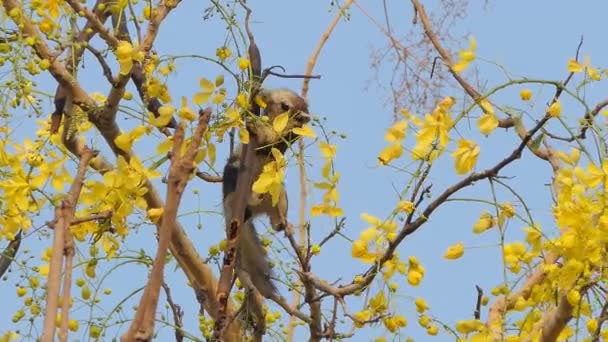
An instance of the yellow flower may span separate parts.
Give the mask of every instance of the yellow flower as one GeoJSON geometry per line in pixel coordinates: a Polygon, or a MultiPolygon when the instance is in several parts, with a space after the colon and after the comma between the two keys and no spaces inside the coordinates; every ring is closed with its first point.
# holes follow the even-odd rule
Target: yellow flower
{"type": "Polygon", "coordinates": [[[69,321],[68,319],[68,327],[70,331],[74,332],[78,331],[79,327],[79,325],[78,321],[74,319],[70,319],[69,321]]]}
{"type": "Polygon", "coordinates": [[[175,112],[175,108],[170,105],[162,105],[158,110],[159,117],[155,117],[150,111],[148,118],[151,124],[157,127],[164,127],[170,122],[173,117],[173,113],[175,112]]]}
{"type": "Polygon", "coordinates": [[[452,259],[452,260],[460,258],[464,253],[464,243],[460,242],[458,243],[447,248],[447,249],[444,255],[444,258],[448,259],[452,259]]]}
{"type": "Polygon", "coordinates": [[[456,329],[459,333],[464,334],[466,334],[483,329],[484,325],[483,323],[482,323],[478,320],[472,319],[474,320],[466,320],[458,321],[456,324],[456,329]]]}
{"type": "Polygon", "coordinates": [[[485,112],[487,113],[482,114],[478,120],[477,124],[479,129],[482,134],[487,135],[491,134],[498,126],[499,122],[495,115],[492,113],[485,112]]]}
{"type": "Polygon", "coordinates": [[[601,79],[601,75],[599,71],[591,66],[590,64],[590,60],[589,56],[585,56],[585,68],[589,77],[590,78],[595,81],[600,81],[601,79]]]}
{"type": "Polygon", "coordinates": [[[164,211],[164,208],[160,207],[162,208],[154,208],[148,209],[147,214],[151,221],[155,223],[157,223],[159,219],[162,215],[164,211]]]}
{"type": "Polygon", "coordinates": [[[442,153],[449,141],[449,131],[453,125],[453,121],[448,111],[454,103],[453,97],[445,97],[438,105],[431,114],[426,114],[421,128],[416,135],[416,144],[412,150],[412,158],[420,160],[425,158],[431,161],[438,157],[442,153]]]}
{"type": "Polygon", "coordinates": [[[589,319],[586,324],[587,330],[590,334],[592,334],[596,332],[598,325],[598,321],[595,319],[589,319]]]}
{"type": "Polygon", "coordinates": [[[48,14],[54,19],[58,19],[60,10],[60,5],[61,1],[55,0],[47,0],[45,5],[44,8],[48,9],[48,14]]]}
{"type": "Polygon", "coordinates": [[[286,127],[288,122],[289,116],[288,112],[284,112],[273,119],[272,126],[274,131],[278,133],[281,133],[285,128],[286,127]]]}
{"type": "Polygon", "coordinates": [[[26,293],[27,295],[27,289],[23,287],[18,287],[17,289],[17,293],[18,297],[23,297],[26,293]]]}
{"type": "Polygon", "coordinates": [[[580,292],[578,290],[572,289],[574,290],[569,291],[567,295],[567,299],[569,303],[573,306],[574,306],[578,305],[581,298],[580,292]]]}
{"type": "Polygon", "coordinates": [[[249,102],[247,94],[243,93],[239,93],[236,98],[236,102],[239,107],[246,109],[249,107],[249,102]]]}
{"type": "Polygon", "coordinates": [[[426,328],[428,327],[431,321],[431,319],[427,316],[423,314],[419,317],[418,322],[421,327],[426,328]]]}
{"type": "Polygon", "coordinates": [[[181,103],[182,107],[178,110],[178,116],[183,119],[188,121],[192,121],[196,119],[197,115],[196,114],[192,109],[188,107],[187,100],[187,99],[184,95],[181,99],[181,103]]]}
{"type": "Polygon", "coordinates": [[[138,47],[134,47],[127,41],[119,41],[115,53],[120,66],[120,75],[126,75],[130,72],[133,65],[133,61],[142,62],[144,58],[144,54],[142,50],[141,52],[138,47]]]}
{"type": "Polygon", "coordinates": [[[567,68],[569,72],[576,73],[583,71],[583,67],[574,59],[569,59],[568,62],[567,68]]]}
{"type": "Polygon", "coordinates": [[[521,89],[520,96],[521,100],[525,101],[529,101],[532,97],[532,91],[529,89],[523,89],[522,91],[521,89]]]}
{"type": "Polygon", "coordinates": [[[388,317],[383,320],[384,325],[387,329],[388,330],[393,333],[396,332],[399,328],[404,327],[407,325],[407,321],[404,316],[398,315],[396,316],[388,317]]]}
{"type": "Polygon", "coordinates": [[[473,232],[479,234],[489,229],[494,225],[494,221],[493,217],[488,211],[484,211],[480,216],[478,220],[474,225],[473,228],[473,232]]]}
{"type": "Polygon", "coordinates": [[[379,292],[378,294],[370,299],[369,304],[370,309],[375,313],[381,313],[385,312],[388,308],[388,302],[383,292],[379,292]]]}
{"type": "Polygon", "coordinates": [[[216,50],[216,55],[221,62],[223,62],[232,55],[232,54],[231,50],[227,47],[226,46],[222,46],[216,50]]]}
{"type": "Polygon", "coordinates": [[[400,201],[397,205],[397,210],[405,213],[410,214],[413,212],[415,208],[414,203],[413,203],[410,201],[400,201]]]}
{"type": "Polygon", "coordinates": [[[372,314],[370,310],[363,310],[365,311],[355,312],[354,316],[356,320],[354,323],[355,327],[359,327],[359,328],[363,326],[363,324],[371,319],[372,314]]]}
{"type": "Polygon", "coordinates": [[[335,155],[337,150],[337,146],[326,143],[322,141],[320,141],[319,146],[321,152],[324,158],[329,159],[333,158],[335,155]]]}
{"type": "Polygon", "coordinates": [[[282,187],[282,183],[285,177],[285,172],[286,162],[283,156],[279,150],[272,147],[271,152],[275,160],[273,160],[264,165],[263,170],[258,179],[252,184],[252,192],[259,194],[269,193],[271,196],[273,206],[276,206],[278,202],[282,187]]]}
{"type": "Polygon", "coordinates": [[[402,120],[397,122],[387,129],[387,131],[385,135],[385,140],[388,142],[393,142],[400,141],[404,139],[406,134],[406,130],[408,126],[408,122],[406,120],[402,120]]]}
{"type": "Polygon", "coordinates": [[[500,205],[500,214],[508,218],[510,218],[514,216],[515,215],[515,211],[513,207],[510,203],[507,202],[500,205]]]}
{"type": "Polygon", "coordinates": [[[250,60],[244,57],[240,57],[238,61],[238,65],[239,69],[244,70],[249,68],[250,64],[250,60]]]}
{"type": "Polygon", "coordinates": [[[292,132],[300,136],[306,137],[315,138],[316,136],[315,132],[306,124],[301,127],[296,127],[292,129],[292,132]]]}
{"type": "Polygon", "coordinates": [[[464,71],[468,66],[475,58],[476,42],[474,38],[470,36],[470,46],[468,50],[459,50],[459,61],[452,66],[452,70],[457,73],[464,71]]]}
{"type": "Polygon", "coordinates": [[[365,263],[373,263],[376,258],[376,253],[369,252],[369,245],[371,241],[375,239],[378,235],[378,230],[373,227],[370,227],[360,233],[360,237],[359,240],[355,240],[352,245],[351,252],[351,256],[360,260],[365,263]]]}
{"type": "Polygon", "coordinates": [[[399,257],[397,253],[395,253],[392,258],[384,263],[382,267],[383,277],[385,281],[389,280],[394,274],[396,270],[397,271],[402,274],[405,274],[407,269],[406,265],[403,261],[399,260],[399,257]]]}
{"type": "Polygon", "coordinates": [[[416,308],[418,313],[422,313],[428,309],[429,307],[425,300],[422,298],[416,298],[415,301],[416,308]]]}
{"type": "Polygon", "coordinates": [[[547,110],[547,114],[548,113],[550,117],[560,117],[562,109],[561,104],[559,100],[554,101],[547,110]]]}
{"type": "Polygon", "coordinates": [[[89,333],[90,337],[95,338],[99,338],[101,335],[102,331],[101,327],[99,327],[94,325],[90,327],[89,333]]]}
{"type": "Polygon", "coordinates": [[[455,159],[455,169],[458,174],[463,174],[467,173],[471,171],[475,165],[480,151],[479,147],[474,141],[465,139],[459,139],[458,144],[458,149],[451,154],[455,159]]]}
{"type": "Polygon", "coordinates": [[[566,163],[574,166],[575,165],[577,164],[580,158],[580,154],[581,152],[580,150],[575,148],[571,148],[570,155],[569,155],[564,152],[560,150],[555,152],[556,156],[566,163]]]}
{"type": "Polygon", "coordinates": [[[418,286],[424,276],[425,270],[423,266],[419,262],[417,258],[411,255],[408,259],[409,264],[409,268],[407,276],[408,283],[413,286],[418,286]]]}
{"type": "Polygon", "coordinates": [[[383,165],[387,165],[391,163],[395,159],[397,159],[402,156],[403,152],[403,147],[401,142],[396,142],[384,148],[380,153],[378,157],[379,164],[383,165]]]}

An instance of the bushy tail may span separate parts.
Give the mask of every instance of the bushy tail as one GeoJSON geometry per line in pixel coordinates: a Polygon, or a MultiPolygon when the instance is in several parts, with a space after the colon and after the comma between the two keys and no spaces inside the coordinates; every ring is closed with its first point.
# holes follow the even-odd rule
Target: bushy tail
{"type": "Polygon", "coordinates": [[[271,279],[272,271],[264,249],[258,236],[251,219],[247,219],[239,230],[239,239],[237,247],[237,274],[244,286],[249,287],[254,286],[264,297],[269,298],[276,294],[277,290],[271,279]]]}

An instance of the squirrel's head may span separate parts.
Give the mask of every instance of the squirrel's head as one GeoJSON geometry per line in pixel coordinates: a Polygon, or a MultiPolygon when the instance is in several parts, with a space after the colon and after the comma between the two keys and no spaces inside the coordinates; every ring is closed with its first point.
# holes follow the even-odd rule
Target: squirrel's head
{"type": "Polygon", "coordinates": [[[258,94],[266,105],[261,114],[267,116],[271,122],[274,118],[283,113],[288,112],[290,120],[289,121],[291,127],[301,126],[309,122],[311,118],[311,116],[308,111],[308,105],[307,101],[296,93],[289,89],[283,88],[279,88],[277,89],[262,89],[258,94]]]}

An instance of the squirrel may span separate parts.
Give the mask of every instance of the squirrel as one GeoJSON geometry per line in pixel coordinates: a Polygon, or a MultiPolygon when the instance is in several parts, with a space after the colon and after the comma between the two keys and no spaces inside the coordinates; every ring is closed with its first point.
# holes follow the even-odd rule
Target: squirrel
{"type": "MultiPolygon", "coordinates": [[[[256,140],[258,148],[255,152],[254,164],[246,166],[252,168],[253,181],[257,180],[261,173],[265,164],[273,160],[270,148],[276,148],[283,154],[290,145],[298,139],[298,135],[290,131],[294,128],[300,127],[309,122],[311,117],[308,111],[308,104],[306,100],[291,90],[283,88],[277,89],[262,89],[257,95],[266,105],[261,112],[261,116],[269,117],[267,121],[256,118],[247,122],[247,128],[251,137],[256,140]],[[288,122],[282,133],[277,133],[272,126],[273,119],[286,112],[289,116],[288,122]]],[[[262,195],[252,193],[246,207],[244,221],[239,230],[239,237],[237,248],[236,272],[243,286],[248,289],[256,288],[265,298],[270,298],[277,294],[277,290],[271,279],[272,271],[264,249],[253,224],[253,219],[260,215],[267,215],[274,231],[281,231],[287,228],[287,217],[288,203],[287,194],[283,185],[277,205],[273,206],[270,194],[266,193],[262,195]]],[[[222,185],[224,214],[227,228],[230,224],[238,174],[240,167],[241,144],[229,158],[224,168],[222,185]]]]}

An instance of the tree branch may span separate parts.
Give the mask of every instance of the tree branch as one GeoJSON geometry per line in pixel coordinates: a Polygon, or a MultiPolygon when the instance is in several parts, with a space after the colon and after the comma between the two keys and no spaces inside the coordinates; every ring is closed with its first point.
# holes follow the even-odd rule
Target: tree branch
{"type": "MultiPolygon", "coordinates": [[[[54,232],[54,237],[47,284],[47,301],[42,338],[42,342],[52,342],[54,337],[60,285],[63,262],[63,255],[66,254],[66,235],[68,237],[70,224],[73,216],[84,181],[84,176],[90,160],[98,153],[89,149],[85,149],[80,157],[80,162],[78,168],[77,174],[72,184],[67,197],[60,202],[55,211],[56,222],[54,232]]],[[[68,312],[62,312],[62,317],[68,317],[68,312]]],[[[71,272],[66,272],[66,281],[71,278],[67,275],[71,272]]],[[[69,298],[65,298],[64,302],[69,302],[69,298]]],[[[69,287],[69,283],[63,285],[69,287]]],[[[61,339],[63,340],[68,337],[67,336],[61,339]]],[[[69,289],[65,292],[69,293],[69,289]]]]}
{"type": "Polygon", "coordinates": [[[177,213],[182,196],[190,176],[194,168],[194,160],[210,118],[212,110],[208,109],[199,113],[199,120],[198,125],[184,156],[180,158],[180,153],[184,140],[184,123],[178,125],[174,136],[173,150],[168,182],[167,199],[159,231],[159,243],[150,278],[142,296],[136,315],[127,334],[123,337],[123,341],[150,341],[154,333],[154,326],[156,309],[163,280],[164,267],[166,259],[167,248],[169,247],[173,228],[176,224],[177,213]]]}

